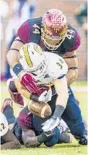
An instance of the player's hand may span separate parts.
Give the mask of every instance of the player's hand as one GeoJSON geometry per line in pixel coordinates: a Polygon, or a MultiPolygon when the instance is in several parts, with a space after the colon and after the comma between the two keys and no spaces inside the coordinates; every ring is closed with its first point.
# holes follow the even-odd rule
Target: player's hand
{"type": "Polygon", "coordinates": [[[42,102],[46,103],[50,101],[52,96],[52,91],[50,90],[47,91],[47,90],[43,92],[39,97],[39,101],[42,102]]]}
{"type": "Polygon", "coordinates": [[[33,94],[31,95],[30,99],[38,102],[42,102],[46,103],[51,100],[51,97],[52,95],[50,91],[45,90],[42,94],[41,92],[41,95],[37,96],[39,95],[33,94]]]}
{"type": "Polygon", "coordinates": [[[39,95],[40,93],[41,95],[41,89],[39,89],[39,88],[36,81],[32,76],[30,73],[26,72],[25,72],[21,74],[20,79],[21,84],[31,93],[39,95]]]}
{"type": "Polygon", "coordinates": [[[50,132],[43,132],[38,136],[37,137],[38,142],[41,144],[41,143],[49,141],[50,139],[53,135],[53,131],[48,131],[50,132]]]}
{"type": "Polygon", "coordinates": [[[45,132],[52,131],[59,125],[60,119],[58,118],[53,117],[43,123],[42,126],[43,124],[42,130],[45,132]]]}

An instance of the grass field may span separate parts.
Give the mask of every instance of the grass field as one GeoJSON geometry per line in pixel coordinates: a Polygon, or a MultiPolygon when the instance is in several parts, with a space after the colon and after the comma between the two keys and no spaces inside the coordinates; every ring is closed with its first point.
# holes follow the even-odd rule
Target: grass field
{"type": "MultiPolygon", "coordinates": [[[[48,148],[43,145],[42,144],[40,148],[32,148],[28,149],[22,146],[22,148],[18,150],[9,150],[1,151],[1,154],[4,155],[86,155],[88,154],[87,149],[87,147],[86,146],[82,146],[78,145],[77,141],[75,139],[72,144],[60,144],[53,146],[55,147],[49,148],[48,148]]],[[[88,115],[87,109],[88,105],[87,107],[88,97],[88,93],[86,89],[87,86],[86,83],[79,82],[78,84],[78,82],[73,85],[76,86],[77,86],[75,90],[75,95],[80,102],[80,106],[82,111],[82,114],[85,120],[86,119],[87,121],[88,115]]],[[[2,104],[3,100],[7,97],[9,97],[9,94],[5,83],[1,83],[1,100],[0,100],[2,104]]],[[[17,115],[20,109],[18,106],[14,105],[15,114],[17,115]]]]}

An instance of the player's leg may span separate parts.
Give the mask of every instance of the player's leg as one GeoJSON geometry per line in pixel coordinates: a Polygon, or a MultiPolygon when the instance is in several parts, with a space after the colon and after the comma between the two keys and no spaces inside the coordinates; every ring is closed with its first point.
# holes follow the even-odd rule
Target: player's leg
{"type": "Polygon", "coordinates": [[[26,145],[24,146],[28,148],[33,147],[38,147],[42,144],[38,141],[38,139],[35,133],[34,129],[31,129],[27,130],[22,130],[22,139],[24,145],[26,145]]]}
{"type": "Polygon", "coordinates": [[[12,129],[13,125],[15,121],[15,118],[13,108],[13,101],[9,98],[8,98],[4,100],[2,107],[2,111],[6,117],[9,125],[9,129],[12,129]]]}
{"type": "Polygon", "coordinates": [[[15,120],[15,116],[14,116],[12,104],[13,104],[11,99],[8,98],[7,100],[6,98],[3,104],[2,109],[1,109],[3,113],[6,117],[9,125],[9,128],[6,134],[1,137],[1,149],[17,149],[21,147],[19,142],[15,136],[12,132],[12,130],[10,130],[14,127],[13,126],[15,120]]]}
{"type": "Polygon", "coordinates": [[[69,89],[69,95],[70,93],[67,105],[65,112],[64,112],[62,117],[67,124],[70,129],[72,134],[74,135],[76,139],[78,139],[80,144],[86,145],[87,143],[87,138],[85,126],[82,118],[81,111],[78,104],[77,103],[77,102],[73,94],[71,89],[69,89]]]}
{"type": "Polygon", "coordinates": [[[46,146],[51,147],[55,145],[55,144],[68,143],[72,143],[72,136],[68,133],[64,133],[66,132],[61,133],[59,128],[55,128],[53,132],[54,132],[51,138],[49,138],[51,139],[44,143],[46,146]]]}
{"type": "Polygon", "coordinates": [[[12,99],[12,100],[20,106],[23,107],[24,105],[24,101],[22,95],[18,92],[16,87],[15,84],[14,79],[12,78],[8,80],[7,83],[9,92],[12,99]]]}
{"type": "Polygon", "coordinates": [[[22,131],[18,124],[17,119],[15,118],[12,104],[12,100],[10,99],[5,99],[4,104],[3,102],[2,110],[7,119],[9,126],[9,128],[20,142],[22,142],[22,131]]]}
{"type": "Polygon", "coordinates": [[[18,116],[16,120],[13,128],[13,132],[17,138],[20,142],[21,143],[23,143],[22,134],[22,130],[26,130],[30,129],[30,128],[32,125],[32,118],[31,114],[28,109],[27,107],[26,107],[22,109],[18,116]]]}
{"type": "Polygon", "coordinates": [[[1,151],[3,149],[7,150],[5,149],[19,149],[21,147],[20,143],[13,133],[11,132],[13,131],[9,130],[8,131],[1,139],[1,148],[0,146],[1,151]]]}

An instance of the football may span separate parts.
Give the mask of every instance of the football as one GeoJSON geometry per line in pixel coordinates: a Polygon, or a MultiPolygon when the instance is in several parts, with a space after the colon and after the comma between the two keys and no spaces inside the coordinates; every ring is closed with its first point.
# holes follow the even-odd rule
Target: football
{"type": "Polygon", "coordinates": [[[31,100],[28,105],[28,108],[33,114],[43,118],[45,118],[49,117],[52,113],[51,107],[46,103],[42,102],[38,102],[31,100]]]}

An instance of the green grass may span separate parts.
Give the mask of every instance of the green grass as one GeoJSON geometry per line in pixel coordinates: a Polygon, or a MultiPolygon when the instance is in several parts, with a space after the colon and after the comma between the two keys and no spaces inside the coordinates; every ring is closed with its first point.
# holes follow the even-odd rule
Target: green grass
{"type": "MultiPolygon", "coordinates": [[[[82,146],[78,145],[77,141],[75,140],[74,139],[73,143],[69,144],[60,144],[53,146],[55,147],[49,148],[48,148],[43,145],[39,148],[30,148],[28,149],[23,146],[22,147],[21,149],[17,150],[5,150],[1,151],[2,155],[87,155],[87,148],[86,146],[82,146]]],[[[75,94],[76,98],[80,101],[80,105],[82,112],[83,117],[86,119],[88,118],[87,109],[88,105],[87,107],[87,96],[88,96],[87,92],[75,92],[75,94]]],[[[9,95],[9,94],[5,83],[1,83],[1,101],[0,99],[1,103],[2,103],[5,98],[10,96],[9,95]]],[[[86,83],[76,82],[78,83],[73,84],[78,87],[82,87],[86,86],[86,83]]],[[[20,109],[19,107],[14,104],[14,106],[15,114],[17,115],[20,109]]]]}
{"type": "Polygon", "coordinates": [[[87,86],[88,86],[88,81],[76,81],[75,83],[74,81],[72,85],[75,86],[80,86],[78,87],[84,86],[82,87],[87,86]]]}
{"type": "Polygon", "coordinates": [[[2,155],[87,155],[87,147],[85,146],[80,146],[76,143],[77,144],[68,144],[70,145],[66,144],[63,144],[57,145],[51,148],[47,148],[44,146],[43,145],[39,148],[29,148],[31,149],[26,148],[22,148],[18,150],[12,150],[2,151],[2,155]]]}

